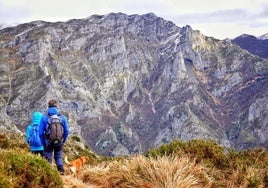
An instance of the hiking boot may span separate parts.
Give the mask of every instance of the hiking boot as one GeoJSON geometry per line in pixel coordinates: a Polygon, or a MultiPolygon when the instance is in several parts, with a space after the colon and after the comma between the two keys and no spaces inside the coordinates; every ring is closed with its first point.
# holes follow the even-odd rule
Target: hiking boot
{"type": "Polygon", "coordinates": [[[57,165],[57,168],[60,174],[63,175],[64,175],[64,170],[63,165],[59,165],[58,167],[57,165]]]}

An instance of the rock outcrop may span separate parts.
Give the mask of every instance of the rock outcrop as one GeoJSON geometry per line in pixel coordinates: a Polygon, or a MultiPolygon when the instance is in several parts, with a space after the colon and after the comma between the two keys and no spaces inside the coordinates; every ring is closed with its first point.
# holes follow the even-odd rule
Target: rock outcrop
{"type": "Polygon", "coordinates": [[[0,63],[1,117],[8,117],[23,132],[29,121],[30,114],[36,109],[45,112],[48,100],[52,98],[57,99],[62,113],[67,116],[72,133],[82,136],[93,150],[99,154],[112,156],[133,154],[143,152],[152,147],[158,146],[176,139],[190,140],[195,138],[214,139],[223,146],[241,149],[249,147],[262,146],[268,147],[267,137],[268,107],[268,61],[253,55],[234,44],[229,40],[220,40],[202,35],[199,31],[193,30],[190,26],[180,27],[151,13],[143,15],[127,15],[120,13],[113,13],[105,15],[93,15],[84,19],[76,19],[65,22],[50,23],[41,21],[32,22],[0,30],[0,63]]]}

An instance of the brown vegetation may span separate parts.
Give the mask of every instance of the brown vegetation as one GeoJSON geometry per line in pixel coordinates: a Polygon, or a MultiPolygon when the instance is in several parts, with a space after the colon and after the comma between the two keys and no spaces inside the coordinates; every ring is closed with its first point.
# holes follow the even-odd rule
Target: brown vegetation
{"type": "Polygon", "coordinates": [[[75,178],[70,175],[60,176],[56,169],[40,157],[29,153],[22,135],[8,135],[0,134],[0,187],[57,187],[74,188],[93,187],[156,188],[166,188],[181,187],[185,188],[204,187],[216,188],[220,187],[259,188],[263,188],[268,187],[268,158],[267,151],[263,148],[257,148],[240,151],[228,150],[220,146],[213,141],[198,140],[194,140],[186,142],[182,141],[176,141],[148,151],[143,155],[139,155],[127,157],[117,157],[113,158],[97,156],[86,147],[80,147],[83,145],[80,139],[75,136],[71,137],[65,147],[65,155],[75,158],[81,155],[87,155],[90,159],[90,164],[87,164],[79,177],[75,178]]]}
{"type": "Polygon", "coordinates": [[[171,187],[185,187],[183,188],[192,187],[209,187],[212,181],[207,174],[207,170],[201,165],[197,164],[186,156],[182,157],[172,156],[165,156],[155,159],[151,157],[145,157],[141,155],[140,155],[124,159],[116,160],[116,159],[106,164],[99,165],[86,169],[83,179],[84,182],[89,182],[93,183],[99,187],[116,187],[120,188],[143,187],[152,188],[171,187]]]}

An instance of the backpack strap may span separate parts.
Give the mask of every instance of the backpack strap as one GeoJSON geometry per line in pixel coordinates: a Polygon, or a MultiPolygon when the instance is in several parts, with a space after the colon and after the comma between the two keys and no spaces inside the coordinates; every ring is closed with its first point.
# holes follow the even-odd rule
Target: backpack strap
{"type": "Polygon", "coordinates": [[[38,125],[39,124],[32,124],[31,135],[32,136],[33,135],[35,130],[38,125]]]}

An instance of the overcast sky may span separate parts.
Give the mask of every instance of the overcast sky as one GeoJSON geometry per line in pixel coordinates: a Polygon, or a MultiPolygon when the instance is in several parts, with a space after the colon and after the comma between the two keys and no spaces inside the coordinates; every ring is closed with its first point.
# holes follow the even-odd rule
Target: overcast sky
{"type": "Polygon", "coordinates": [[[76,18],[76,19],[85,18],[95,14],[104,15],[112,12],[116,13],[121,12],[128,15],[137,14],[145,14],[151,12],[160,17],[173,22],[180,27],[190,25],[194,30],[199,30],[202,34],[220,39],[230,38],[231,39],[245,33],[258,36],[268,33],[268,0],[0,0],[0,24],[11,25],[39,20],[54,22],[59,21],[65,21],[76,18]]]}

